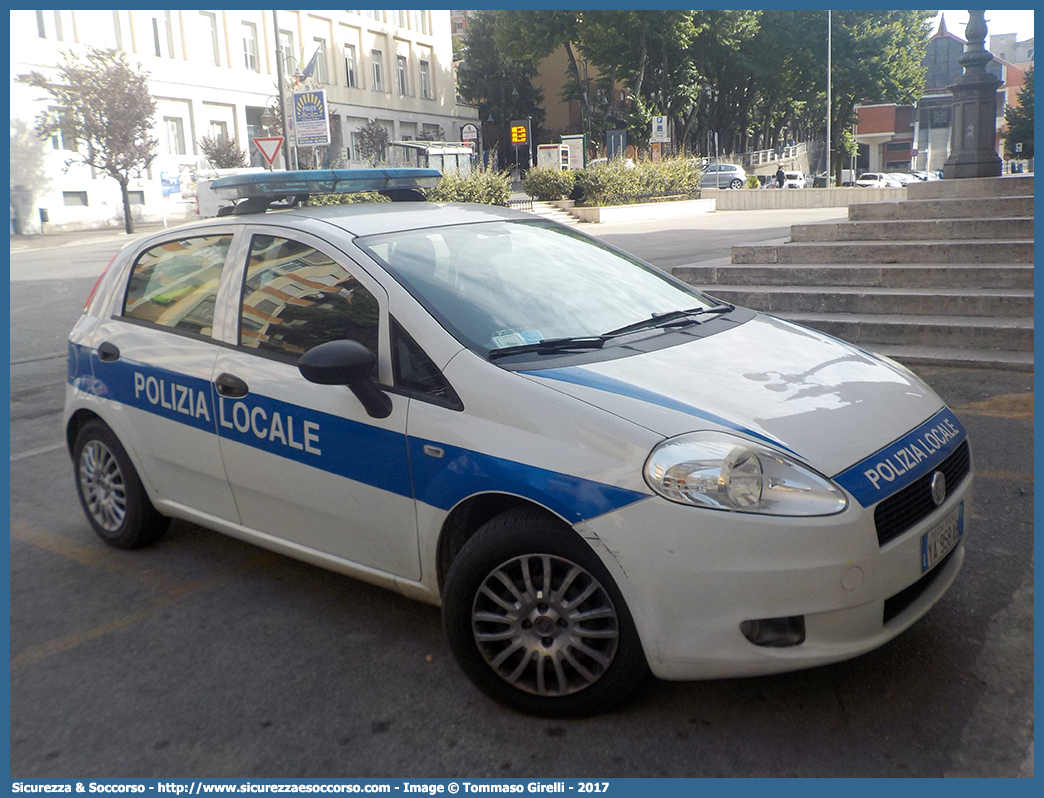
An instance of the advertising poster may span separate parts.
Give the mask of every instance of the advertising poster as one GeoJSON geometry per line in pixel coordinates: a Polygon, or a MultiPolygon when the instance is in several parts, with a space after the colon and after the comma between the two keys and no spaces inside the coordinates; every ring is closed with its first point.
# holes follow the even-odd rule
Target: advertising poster
{"type": "Polygon", "coordinates": [[[328,110],[325,94],[325,90],[308,90],[293,93],[293,110],[294,126],[296,133],[296,145],[301,146],[330,146],[330,134],[328,110]]]}

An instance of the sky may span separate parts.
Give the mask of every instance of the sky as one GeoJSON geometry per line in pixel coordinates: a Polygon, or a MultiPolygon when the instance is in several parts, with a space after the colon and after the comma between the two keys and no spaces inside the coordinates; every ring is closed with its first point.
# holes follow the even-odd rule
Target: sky
{"type": "MultiPolygon", "coordinates": [[[[987,36],[994,34],[1017,33],[1016,40],[1023,41],[1033,37],[1034,10],[987,11],[985,15],[988,31],[987,36]]],[[[965,27],[968,21],[968,10],[946,10],[938,13],[945,16],[948,31],[965,39],[965,27]]],[[[933,26],[933,34],[938,28],[939,18],[937,17],[933,26]]]]}

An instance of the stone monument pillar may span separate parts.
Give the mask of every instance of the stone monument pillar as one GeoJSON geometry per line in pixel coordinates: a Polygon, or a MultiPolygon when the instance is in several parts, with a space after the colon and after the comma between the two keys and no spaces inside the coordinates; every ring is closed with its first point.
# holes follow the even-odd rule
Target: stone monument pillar
{"type": "Polygon", "coordinates": [[[944,164],[943,179],[1001,176],[1002,164],[996,149],[997,90],[1002,82],[986,71],[986,66],[994,57],[984,46],[987,30],[983,10],[971,10],[966,31],[967,44],[959,62],[964,68],[963,76],[948,89],[953,93],[952,110],[951,153],[944,164]]]}

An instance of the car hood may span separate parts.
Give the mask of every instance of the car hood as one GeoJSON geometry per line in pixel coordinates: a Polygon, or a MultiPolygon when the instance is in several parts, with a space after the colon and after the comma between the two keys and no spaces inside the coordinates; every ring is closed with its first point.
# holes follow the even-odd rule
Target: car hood
{"type": "Polygon", "coordinates": [[[831,477],[894,441],[938,412],[944,404],[932,390],[900,365],[817,332],[769,316],[757,315],[751,320],[720,333],[656,351],[589,364],[524,372],[525,376],[668,437],[703,429],[725,430],[779,448],[831,477]]]}

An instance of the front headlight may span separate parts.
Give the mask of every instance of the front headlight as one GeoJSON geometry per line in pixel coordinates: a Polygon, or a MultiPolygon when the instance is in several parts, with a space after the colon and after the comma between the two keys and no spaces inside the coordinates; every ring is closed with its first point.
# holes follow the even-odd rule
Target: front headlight
{"type": "Polygon", "coordinates": [[[845,509],[847,501],[843,493],[826,478],[783,454],[767,447],[726,433],[708,431],[687,434],[662,442],[651,452],[644,469],[645,480],[652,490],[670,501],[702,507],[734,511],[787,516],[818,516],[838,513],[845,509]]]}

